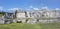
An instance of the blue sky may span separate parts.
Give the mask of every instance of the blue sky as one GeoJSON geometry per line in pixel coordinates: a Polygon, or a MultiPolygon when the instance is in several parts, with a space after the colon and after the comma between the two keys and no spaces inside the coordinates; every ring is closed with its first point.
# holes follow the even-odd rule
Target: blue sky
{"type": "Polygon", "coordinates": [[[6,11],[6,10],[9,11],[8,9],[13,8],[22,8],[27,10],[27,8],[28,10],[30,6],[37,8],[40,8],[46,6],[49,8],[53,9],[58,8],[60,8],[60,0],[0,0],[0,7],[3,7],[3,10],[6,11]]]}

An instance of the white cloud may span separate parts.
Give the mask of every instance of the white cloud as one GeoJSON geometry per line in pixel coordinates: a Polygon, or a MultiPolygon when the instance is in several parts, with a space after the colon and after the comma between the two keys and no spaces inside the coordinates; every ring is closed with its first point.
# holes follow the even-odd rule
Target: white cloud
{"type": "Polygon", "coordinates": [[[55,10],[60,10],[60,8],[55,8],[55,10]]]}
{"type": "Polygon", "coordinates": [[[7,10],[14,10],[12,11],[19,10],[19,8],[18,8],[11,8],[7,10]]]}
{"type": "Polygon", "coordinates": [[[46,6],[44,7],[40,8],[42,9],[48,9],[48,7],[46,6]]]}
{"type": "Polygon", "coordinates": [[[3,7],[0,6],[0,10],[3,10],[3,7]]]}
{"type": "Polygon", "coordinates": [[[37,8],[32,8],[35,10],[40,10],[37,8]]]}
{"type": "Polygon", "coordinates": [[[17,10],[19,10],[19,8],[9,8],[11,9],[7,9],[12,11],[15,12],[17,10]]]}
{"type": "Polygon", "coordinates": [[[39,9],[32,6],[32,5],[29,7],[30,8],[26,10],[39,10],[39,9]]]}
{"type": "Polygon", "coordinates": [[[33,8],[32,4],[30,7],[31,8],[33,8]]]}

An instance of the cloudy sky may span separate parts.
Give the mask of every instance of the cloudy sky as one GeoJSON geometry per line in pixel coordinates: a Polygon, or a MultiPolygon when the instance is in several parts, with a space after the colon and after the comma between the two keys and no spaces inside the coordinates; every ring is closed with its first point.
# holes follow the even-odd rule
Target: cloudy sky
{"type": "Polygon", "coordinates": [[[40,9],[42,7],[47,7],[52,9],[59,8],[60,8],[60,0],[0,0],[0,12],[1,10],[6,11],[10,11],[10,9],[16,8],[14,9],[21,8],[26,10],[29,9],[31,7],[35,8],[33,9],[38,9],[39,8],[40,9]]]}

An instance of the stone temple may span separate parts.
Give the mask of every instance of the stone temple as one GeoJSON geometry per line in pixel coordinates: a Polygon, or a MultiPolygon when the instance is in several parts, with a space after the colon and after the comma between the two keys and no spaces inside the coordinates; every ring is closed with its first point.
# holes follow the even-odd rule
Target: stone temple
{"type": "Polygon", "coordinates": [[[34,23],[39,23],[44,22],[42,23],[46,22],[50,23],[48,22],[59,22],[60,16],[60,10],[48,10],[42,9],[44,10],[38,10],[26,11],[19,9],[21,10],[17,10],[13,13],[5,13],[4,18],[5,19],[0,19],[0,24],[2,21],[2,23],[6,22],[4,21],[7,20],[7,23],[14,22],[27,23],[36,24],[34,23]],[[14,20],[11,21],[12,18],[14,20]],[[9,18],[10,20],[8,20],[9,18]]]}

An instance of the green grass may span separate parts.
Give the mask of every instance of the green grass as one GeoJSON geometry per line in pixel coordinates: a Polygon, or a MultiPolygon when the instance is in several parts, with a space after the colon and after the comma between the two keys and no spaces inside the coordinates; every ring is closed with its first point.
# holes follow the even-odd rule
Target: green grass
{"type": "Polygon", "coordinates": [[[38,24],[27,24],[17,23],[14,23],[10,24],[2,24],[0,25],[0,29],[60,29],[60,23],[55,23],[43,24],[42,23],[38,24]]]}
{"type": "Polygon", "coordinates": [[[2,24],[0,25],[0,29],[40,29],[40,26],[35,24],[34,25],[30,24],[24,24],[20,23],[22,24],[18,23],[14,23],[12,24],[2,24]]]}
{"type": "Polygon", "coordinates": [[[60,29],[60,23],[50,23],[46,24],[40,24],[41,28],[42,29],[60,29]]]}
{"type": "Polygon", "coordinates": [[[2,15],[4,14],[0,14],[0,17],[4,16],[2,15]]]}

